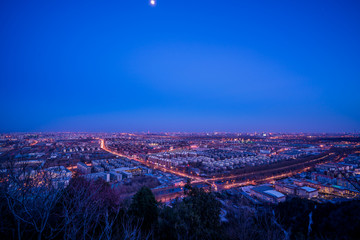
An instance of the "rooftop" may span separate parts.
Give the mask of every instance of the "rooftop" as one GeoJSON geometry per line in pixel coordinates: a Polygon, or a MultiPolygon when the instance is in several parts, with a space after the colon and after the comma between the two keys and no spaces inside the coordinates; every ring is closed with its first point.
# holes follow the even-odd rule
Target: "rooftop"
{"type": "Polygon", "coordinates": [[[264,193],[271,195],[278,198],[284,197],[285,195],[275,190],[268,190],[264,191],[264,193]]]}
{"type": "Polygon", "coordinates": [[[300,188],[308,192],[313,192],[318,190],[310,187],[305,186],[300,188]]]}

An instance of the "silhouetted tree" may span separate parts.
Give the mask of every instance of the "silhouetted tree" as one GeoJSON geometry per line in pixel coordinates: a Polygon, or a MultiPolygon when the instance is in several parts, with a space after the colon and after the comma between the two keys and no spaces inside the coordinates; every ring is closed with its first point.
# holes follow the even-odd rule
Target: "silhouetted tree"
{"type": "Polygon", "coordinates": [[[55,206],[62,194],[62,188],[57,188],[54,182],[54,177],[51,172],[31,170],[25,165],[20,167],[10,166],[7,169],[7,178],[2,184],[3,196],[7,203],[9,212],[12,214],[17,226],[17,235],[19,240],[23,234],[24,227],[30,228],[33,233],[36,233],[38,239],[42,238],[44,232],[48,229],[51,234],[45,237],[49,239],[53,237],[52,233],[56,231],[57,227],[56,225],[52,226],[48,223],[55,206]]]}
{"type": "Polygon", "coordinates": [[[113,226],[118,216],[120,210],[119,201],[116,194],[104,180],[100,179],[93,181],[89,181],[83,178],[74,178],[64,192],[64,196],[62,200],[62,205],[61,212],[63,229],[62,230],[64,239],[112,239],[112,234],[113,226]]]}
{"type": "Polygon", "coordinates": [[[172,208],[167,207],[163,207],[160,221],[161,225],[160,228],[164,231],[162,238],[173,239],[220,239],[220,204],[211,192],[207,192],[202,188],[192,188],[189,182],[184,188],[184,192],[187,196],[182,200],[177,200],[172,206],[172,208]],[[170,228],[172,230],[166,230],[170,228]]]}
{"type": "Polygon", "coordinates": [[[146,232],[148,232],[154,230],[157,225],[158,221],[158,213],[157,202],[153,194],[150,189],[146,187],[143,187],[133,196],[132,201],[129,210],[129,214],[133,216],[136,222],[141,221],[142,223],[142,229],[146,232]]]}

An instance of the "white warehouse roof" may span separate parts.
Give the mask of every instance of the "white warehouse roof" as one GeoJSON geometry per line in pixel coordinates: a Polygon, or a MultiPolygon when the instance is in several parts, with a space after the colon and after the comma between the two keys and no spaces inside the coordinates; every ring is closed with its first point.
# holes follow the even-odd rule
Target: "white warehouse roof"
{"type": "Polygon", "coordinates": [[[267,191],[263,191],[266,193],[273,196],[277,197],[278,198],[286,196],[285,195],[275,190],[265,190],[267,191]]]}
{"type": "Polygon", "coordinates": [[[304,191],[311,192],[316,191],[316,189],[310,187],[304,186],[305,187],[301,187],[301,189],[306,190],[304,191]]]}

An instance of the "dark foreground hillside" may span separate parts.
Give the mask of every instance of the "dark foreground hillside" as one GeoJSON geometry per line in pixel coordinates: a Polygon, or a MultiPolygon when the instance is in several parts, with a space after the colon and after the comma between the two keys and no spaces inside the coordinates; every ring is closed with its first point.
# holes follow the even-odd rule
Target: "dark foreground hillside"
{"type": "Polygon", "coordinates": [[[51,191],[43,189],[30,189],[23,185],[24,189],[8,190],[12,187],[1,184],[0,239],[171,239],[266,239],[270,240],[287,239],[359,239],[360,233],[360,200],[355,200],[334,204],[319,204],[306,200],[295,198],[275,206],[255,206],[244,204],[237,208],[231,208],[224,210],[224,198],[219,202],[219,194],[214,194],[205,189],[192,188],[189,184],[185,188],[186,198],[175,200],[170,206],[157,203],[150,189],[143,187],[130,199],[124,201],[118,198],[118,193],[105,182],[101,181],[89,182],[81,178],[74,178],[66,189],[59,191],[51,191]]]}

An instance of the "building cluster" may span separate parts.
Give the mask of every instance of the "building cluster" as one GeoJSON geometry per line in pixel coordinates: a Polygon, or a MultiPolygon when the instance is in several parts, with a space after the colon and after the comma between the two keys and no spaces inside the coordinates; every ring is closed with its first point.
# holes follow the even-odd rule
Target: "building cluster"
{"type": "Polygon", "coordinates": [[[297,197],[310,199],[318,197],[318,190],[307,186],[298,186],[293,184],[278,182],[274,184],[264,184],[256,186],[247,186],[241,188],[241,193],[254,203],[256,204],[263,203],[271,203],[275,204],[286,201],[287,197],[297,197]]]}
{"type": "Polygon", "coordinates": [[[122,153],[126,155],[131,156],[141,157],[147,154],[152,154],[162,152],[170,151],[176,149],[186,149],[190,148],[190,144],[186,142],[182,139],[175,138],[171,136],[139,134],[139,135],[130,134],[125,136],[119,136],[115,138],[108,139],[107,143],[110,147],[118,152],[122,153]]]}
{"type": "Polygon", "coordinates": [[[276,203],[283,202],[286,200],[286,196],[280,192],[275,190],[274,188],[268,185],[260,185],[262,186],[257,186],[250,189],[250,195],[263,201],[272,203],[276,203]]]}
{"type": "Polygon", "coordinates": [[[309,199],[313,198],[318,197],[318,189],[316,188],[310,187],[303,184],[299,181],[293,181],[290,179],[283,179],[285,180],[276,181],[275,185],[274,186],[276,190],[285,194],[289,196],[296,196],[309,199]]]}
{"type": "Polygon", "coordinates": [[[56,167],[51,167],[43,170],[50,174],[50,178],[52,183],[55,188],[62,188],[68,186],[70,181],[72,177],[72,172],[64,167],[65,166],[54,166],[56,167]]]}
{"type": "Polygon", "coordinates": [[[151,163],[162,167],[184,169],[188,167],[196,166],[196,168],[201,170],[199,171],[206,174],[248,167],[252,167],[261,165],[270,164],[289,159],[289,157],[276,155],[274,156],[269,156],[261,154],[257,154],[248,152],[241,152],[218,150],[207,150],[205,151],[180,151],[152,154],[147,156],[146,160],[151,163]]]}
{"type": "Polygon", "coordinates": [[[183,186],[186,182],[186,179],[182,177],[180,177],[170,173],[166,173],[161,171],[155,170],[153,170],[152,173],[146,174],[148,175],[156,178],[159,180],[160,184],[157,188],[171,187],[175,186],[175,187],[179,186],[183,186]]]}
{"type": "Polygon", "coordinates": [[[297,176],[278,180],[272,183],[255,186],[242,187],[243,193],[255,203],[257,199],[263,202],[277,203],[285,201],[286,197],[297,197],[315,200],[319,202],[334,201],[341,201],[345,199],[350,199],[360,196],[360,155],[353,154],[338,162],[331,162],[317,165],[315,168],[308,172],[295,175],[297,176]]]}
{"type": "Polygon", "coordinates": [[[124,159],[104,159],[100,160],[92,160],[91,163],[93,171],[94,172],[100,172],[109,171],[113,169],[124,167],[131,167],[137,165],[136,163],[133,163],[124,159]]]}
{"type": "Polygon", "coordinates": [[[16,172],[9,173],[14,175],[12,176],[18,176],[18,179],[22,181],[27,185],[31,185],[34,187],[49,187],[57,189],[62,188],[68,186],[73,174],[67,169],[63,166],[54,166],[56,167],[51,167],[43,169],[33,170],[29,170],[18,168],[16,172]]]}
{"type": "Polygon", "coordinates": [[[92,160],[91,163],[77,162],[77,171],[82,174],[88,179],[94,179],[101,178],[108,182],[113,181],[115,182],[120,181],[123,179],[129,179],[133,177],[150,173],[150,169],[139,165],[138,163],[125,158],[117,158],[113,159],[92,160]]]}

